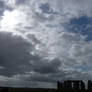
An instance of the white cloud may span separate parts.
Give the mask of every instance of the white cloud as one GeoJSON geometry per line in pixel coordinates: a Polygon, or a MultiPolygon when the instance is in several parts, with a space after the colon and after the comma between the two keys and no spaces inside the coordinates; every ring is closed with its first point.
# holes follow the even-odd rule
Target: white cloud
{"type": "MultiPolygon", "coordinates": [[[[53,0],[53,2],[49,0],[28,0],[30,1],[23,0],[23,3],[22,0],[5,0],[5,5],[14,9],[11,11],[5,10],[1,22],[0,20],[1,26],[0,24],[1,29],[0,30],[2,31],[6,31],[11,32],[17,34],[21,34],[21,35],[25,41],[26,41],[32,45],[28,45],[28,47],[32,46],[33,44],[34,48],[31,48],[27,51],[24,49],[27,46],[23,47],[23,52],[30,53],[30,55],[29,54],[25,55],[20,50],[21,46],[19,46],[19,58],[24,56],[28,57],[29,64],[30,62],[30,66],[32,65],[31,71],[28,71],[28,75],[25,79],[26,74],[19,75],[25,77],[21,80],[28,80],[26,79],[41,81],[47,81],[45,80],[51,81],[49,80],[53,81],[71,78],[75,78],[86,79],[91,76],[89,73],[81,71],[81,69],[76,69],[73,67],[78,66],[84,66],[85,64],[85,67],[91,65],[92,50],[91,48],[92,44],[91,40],[90,42],[85,41],[86,37],[75,33],[71,33],[67,31],[67,30],[64,26],[64,24],[68,22],[73,18],[77,18],[84,15],[88,17],[92,16],[91,12],[92,10],[91,6],[92,2],[91,0],[80,0],[82,1],[76,0],[53,0]],[[41,5],[46,3],[50,6],[49,7],[52,12],[43,12],[43,11],[40,7],[41,5]],[[60,65],[57,64],[59,61],[60,65]],[[64,67],[69,67],[65,69],[64,67]],[[29,59],[29,57],[31,57],[31,59],[29,59]],[[29,72],[33,72],[32,74],[29,72]],[[52,72],[47,72],[50,71],[52,72]],[[53,78],[51,77],[54,76],[53,78]],[[31,75],[31,79],[30,78],[31,75]]],[[[10,42],[10,46],[14,43],[15,39],[13,39],[11,44],[10,42]]],[[[21,41],[17,40],[17,41],[21,43],[21,41]]],[[[18,77],[14,78],[17,79],[18,77]]],[[[4,41],[3,39],[2,42],[4,41]]],[[[24,70],[25,72],[25,67],[24,70]]],[[[13,75],[16,76],[18,75],[13,75]]]]}

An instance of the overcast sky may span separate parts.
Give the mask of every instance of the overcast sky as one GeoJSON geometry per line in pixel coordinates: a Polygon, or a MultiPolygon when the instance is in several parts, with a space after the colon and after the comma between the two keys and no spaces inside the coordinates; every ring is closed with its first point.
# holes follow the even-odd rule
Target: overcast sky
{"type": "MultiPolygon", "coordinates": [[[[32,86],[31,81],[46,82],[54,82],[69,79],[85,80],[86,81],[90,79],[92,79],[92,0],[0,0],[0,81],[2,85],[17,86],[25,85],[26,86],[32,86]]],[[[48,85],[54,87],[53,83],[48,85]]]]}

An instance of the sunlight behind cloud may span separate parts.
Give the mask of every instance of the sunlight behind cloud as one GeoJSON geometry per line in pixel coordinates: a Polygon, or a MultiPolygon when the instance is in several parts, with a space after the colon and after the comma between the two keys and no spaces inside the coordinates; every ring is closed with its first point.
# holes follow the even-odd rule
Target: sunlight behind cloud
{"type": "Polygon", "coordinates": [[[7,9],[4,13],[3,20],[1,22],[1,26],[5,28],[13,28],[18,24],[19,20],[19,11],[15,10],[11,12],[12,11],[7,11],[7,9]]]}

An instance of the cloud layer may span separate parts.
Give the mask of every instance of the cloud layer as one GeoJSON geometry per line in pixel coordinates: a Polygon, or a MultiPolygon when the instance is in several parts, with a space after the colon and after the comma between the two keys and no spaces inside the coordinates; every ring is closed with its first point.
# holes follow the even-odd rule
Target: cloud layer
{"type": "Polygon", "coordinates": [[[83,80],[91,79],[92,75],[91,76],[92,68],[91,69],[92,64],[91,62],[92,56],[92,39],[88,40],[86,39],[90,39],[86,37],[90,37],[89,32],[88,29],[89,27],[91,31],[92,17],[92,1],[90,0],[59,0],[53,0],[53,2],[49,0],[27,0],[0,0],[0,53],[0,73],[1,77],[0,78],[6,80],[10,80],[7,82],[15,82],[12,80],[25,81],[38,81],[55,82],[59,80],[72,79],[85,79],[83,80]],[[88,23],[85,24],[86,20],[88,21],[88,23]],[[88,31],[88,33],[83,31],[85,30],[88,31]],[[85,33],[80,33],[80,31],[82,31],[85,33]],[[81,21],[81,18],[85,18],[83,19],[81,21]],[[77,32],[73,32],[76,31],[77,29],[77,32]]]}

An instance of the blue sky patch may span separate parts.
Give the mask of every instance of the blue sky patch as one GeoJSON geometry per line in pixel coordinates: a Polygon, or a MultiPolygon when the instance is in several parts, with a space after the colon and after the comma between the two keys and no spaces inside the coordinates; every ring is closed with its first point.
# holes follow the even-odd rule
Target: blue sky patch
{"type": "Polygon", "coordinates": [[[77,33],[83,35],[87,35],[86,41],[88,41],[92,40],[92,17],[82,16],[78,18],[75,18],[71,19],[69,23],[67,24],[65,24],[65,26],[68,30],[70,32],[77,33]]]}
{"type": "Polygon", "coordinates": [[[39,7],[43,13],[52,14],[56,14],[58,13],[52,10],[54,9],[51,9],[50,5],[47,3],[43,4],[42,3],[40,7],[39,7]]]}

